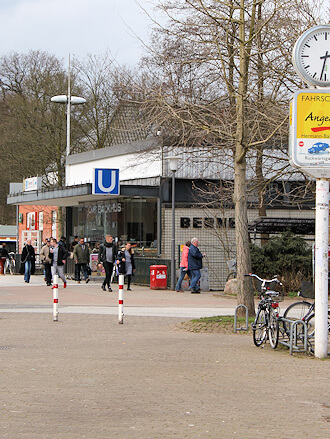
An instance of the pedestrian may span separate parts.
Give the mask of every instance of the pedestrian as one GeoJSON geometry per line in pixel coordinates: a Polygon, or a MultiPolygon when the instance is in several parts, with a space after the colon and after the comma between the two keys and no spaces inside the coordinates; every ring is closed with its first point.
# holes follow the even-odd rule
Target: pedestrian
{"type": "Polygon", "coordinates": [[[131,279],[136,269],[135,267],[134,256],[134,252],[131,247],[131,243],[127,242],[124,248],[123,248],[118,252],[119,270],[120,274],[124,274],[127,279],[127,290],[131,290],[130,285],[131,287],[131,279]]]}
{"type": "Polygon", "coordinates": [[[51,261],[51,272],[54,284],[54,275],[57,273],[63,282],[63,286],[65,289],[67,285],[64,273],[64,267],[69,253],[64,245],[58,245],[56,238],[51,238],[51,244],[49,254],[51,261]]]}
{"type": "Polygon", "coordinates": [[[0,249],[0,257],[7,258],[5,259],[10,259],[9,253],[6,247],[6,243],[4,243],[6,242],[2,243],[2,245],[0,249]]]}
{"type": "Polygon", "coordinates": [[[99,270],[103,266],[105,270],[105,278],[101,286],[102,290],[106,291],[106,286],[108,287],[108,291],[111,292],[112,290],[110,283],[114,264],[117,257],[117,248],[113,241],[113,237],[110,235],[106,235],[104,243],[100,245],[98,253],[98,264],[99,270]]]}
{"type": "Polygon", "coordinates": [[[183,248],[180,265],[180,276],[177,283],[175,288],[177,292],[183,292],[182,287],[182,282],[186,274],[189,276],[188,267],[188,259],[189,249],[191,245],[191,241],[187,241],[183,248]]]}
{"type": "Polygon", "coordinates": [[[198,248],[198,238],[193,238],[189,249],[188,258],[188,269],[190,273],[191,279],[190,290],[191,288],[191,293],[200,293],[200,288],[197,284],[201,276],[200,271],[202,267],[202,258],[205,257],[205,254],[202,254],[198,248]]]}
{"type": "Polygon", "coordinates": [[[46,285],[50,287],[52,279],[51,268],[52,260],[50,257],[50,250],[51,244],[50,239],[47,239],[41,250],[40,255],[40,259],[44,266],[45,273],[45,277],[46,285]]]}
{"type": "Polygon", "coordinates": [[[80,239],[79,237],[79,242],[74,248],[74,257],[76,265],[76,280],[79,284],[80,282],[80,274],[82,268],[85,280],[87,284],[90,280],[88,274],[88,269],[87,267],[89,263],[90,254],[90,250],[88,245],[83,237],[81,237],[80,239]]]}
{"type": "Polygon", "coordinates": [[[21,257],[21,271],[22,275],[24,272],[24,279],[27,284],[28,282],[29,284],[31,275],[33,275],[35,271],[35,252],[34,248],[31,244],[31,240],[29,239],[26,243],[23,249],[21,257]]]}
{"type": "Polygon", "coordinates": [[[58,245],[60,246],[64,246],[66,249],[66,237],[62,236],[60,239],[60,241],[58,241],[58,245]]]}
{"type": "Polygon", "coordinates": [[[74,247],[78,244],[79,240],[78,241],[78,236],[75,236],[74,239],[70,245],[70,251],[72,252],[74,251],[74,247]]]}

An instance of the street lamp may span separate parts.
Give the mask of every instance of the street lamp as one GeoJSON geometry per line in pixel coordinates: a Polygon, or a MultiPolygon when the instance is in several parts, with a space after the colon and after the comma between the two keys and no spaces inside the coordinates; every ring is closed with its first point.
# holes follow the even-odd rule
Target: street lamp
{"type": "Polygon", "coordinates": [[[51,102],[53,102],[63,104],[67,104],[67,136],[66,153],[67,157],[70,153],[70,119],[71,105],[77,105],[86,103],[85,99],[81,97],[71,96],[70,81],[70,56],[69,56],[68,79],[68,94],[66,95],[61,95],[55,96],[51,98],[51,102]]]}
{"type": "Polygon", "coordinates": [[[168,157],[170,170],[172,171],[172,228],[171,251],[171,290],[175,290],[176,271],[175,262],[175,174],[178,168],[178,162],[179,158],[176,156],[168,157]]]}

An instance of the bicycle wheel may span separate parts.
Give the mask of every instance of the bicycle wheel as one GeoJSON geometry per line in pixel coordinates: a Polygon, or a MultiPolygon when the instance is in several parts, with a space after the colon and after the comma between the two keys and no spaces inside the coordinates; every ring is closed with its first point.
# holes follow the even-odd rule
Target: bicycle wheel
{"type": "Polygon", "coordinates": [[[272,308],[270,311],[269,318],[269,322],[268,335],[271,347],[275,350],[278,344],[279,332],[279,325],[278,321],[277,314],[272,308]]]}
{"type": "MultiPolygon", "coordinates": [[[[307,313],[311,305],[312,304],[306,301],[301,301],[303,302],[297,302],[290,305],[285,311],[283,315],[283,317],[294,321],[299,320],[301,320],[307,313]]],[[[285,331],[289,336],[290,332],[290,324],[287,322],[283,321],[283,326],[285,331]]]]}
{"type": "MultiPolygon", "coordinates": [[[[314,313],[310,315],[306,321],[307,327],[307,347],[308,351],[312,354],[314,354],[315,334],[315,315],[314,313]]],[[[328,354],[330,351],[330,311],[328,311],[328,354]]]]}
{"type": "Polygon", "coordinates": [[[253,338],[254,344],[258,347],[260,347],[264,342],[265,344],[267,334],[266,327],[267,329],[265,310],[260,310],[260,308],[257,312],[257,315],[253,325],[253,338]]]}

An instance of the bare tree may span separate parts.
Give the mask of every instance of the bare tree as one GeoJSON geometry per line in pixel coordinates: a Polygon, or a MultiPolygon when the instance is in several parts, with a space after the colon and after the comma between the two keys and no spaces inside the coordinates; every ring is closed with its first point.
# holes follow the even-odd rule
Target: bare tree
{"type": "MultiPolygon", "coordinates": [[[[167,146],[188,146],[209,145],[210,149],[230,148],[232,153],[228,155],[227,161],[232,161],[234,172],[234,185],[232,197],[235,207],[236,244],[238,275],[238,302],[247,305],[250,313],[254,314],[254,303],[250,283],[243,275],[250,271],[250,260],[247,209],[247,181],[246,177],[247,159],[252,151],[257,151],[257,164],[255,169],[260,182],[264,187],[262,167],[265,146],[269,152],[272,148],[282,148],[287,145],[288,102],[291,93],[299,84],[291,65],[291,50],[296,39],[303,29],[315,23],[315,10],[308,1],[282,0],[178,0],[174,1],[159,1],[159,7],[168,16],[168,25],[159,27],[155,31],[151,46],[152,54],[144,61],[144,72],[140,87],[141,100],[151,122],[163,127],[164,140],[167,146]]],[[[260,207],[264,203],[260,197],[260,207]]]]}

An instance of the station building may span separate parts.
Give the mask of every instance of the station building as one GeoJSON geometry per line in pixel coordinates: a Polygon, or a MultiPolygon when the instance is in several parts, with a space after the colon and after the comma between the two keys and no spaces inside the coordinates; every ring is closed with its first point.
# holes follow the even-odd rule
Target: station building
{"type": "MultiPolygon", "coordinates": [[[[103,241],[106,234],[114,236],[119,244],[129,240],[135,247],[141,258],[155,257],[171,260],[172,210],[172,173],[169,168],[169,156],[179,156],[179,165],[175,177],[175,208],[176,266],[179,267],[180,246],[195,237],[199,238],[199,249],[207,254],[203,264],[207,268],[210,290],[223,290],[228,274],[228,261],[236,259],[234,206],[228,197],[220,198],[234,181],[231,152],[224,150],[215,152],[202,145],[197,148],[179,148],[175,150],[165,147],[160,137],[156,136],[67,156],[65,168],[66,183],[64,187],[39,188],[35,190],[17,191],[17,185],[13,185],[7,200],[8,204],[24,205],[28,215],[28,205],[32,210],[38,205],[41,210],[55,211],[54,207],[63,208],[67,242],[71,241],[75,235],[82,236],[93,245],[103,241]]],[[[267,192],[267,217],[260,218],[257,195],[252,191],[248,197],[249,205],[248,215],[252,241],[258,242],[262,234],[270,234],[284,231],[289,226],[294,232],[304,234],[312,240],[314,232],[314,201],[302,199],[299,208],[291,198],[291,189],[302,182],[299,174],[292,172],[282,181],[273,181],[267,192]]],[[[286,157],[279,153],[282,164],[276,161],[266,164],[268,177],[272,174],[276,175],[286,157]]],[[[248,178],[253,179],[254,156],[248,159],[248,178]]],[[[27,235],[21,227],[19,239],[23,240],[27,235]]],[[[39,232],[39,240],[46,238],[39,232]]]]}

